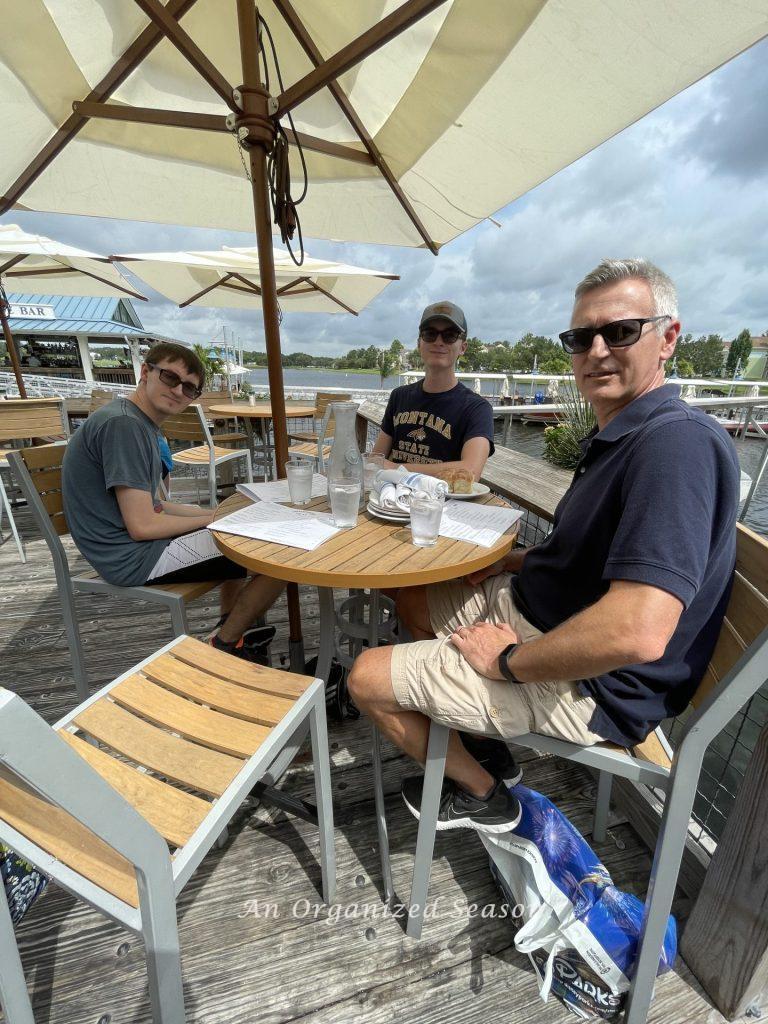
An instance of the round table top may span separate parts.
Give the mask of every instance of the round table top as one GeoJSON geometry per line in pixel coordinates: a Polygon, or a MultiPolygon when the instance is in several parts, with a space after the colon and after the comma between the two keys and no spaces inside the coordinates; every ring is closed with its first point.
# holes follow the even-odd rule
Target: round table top
{"type": "MultiPolygon", "coordinates": [[[[272,419],[272,407],[270,402],[265,401],[257,402],[253,405],[245,401],[210,406],[209,412],[219,415],[229,417],[240,417],[250,419],[272,419]]],[[[295,402],[286,402],[286,417],[312,417],[315,413],[315,405],[311,404],[295,402]]]]}
{"type": "MultiPolygon", "coordinates": [[[[517,529],[513,528],[489,548],[462,541],[440,537],[434,547],[419,547],[412,544],[410,527],[377,519],[367,512],[359,513],[357,527],[340,532],[312,551],[214,531],[215,542],[223,554],[252,571],[285,581],[325,587],[377,589],[421,585],[454,579],[490,565],[509,552],[515,540],[517,529]]],[[[216,518],[220,518],[248,504],[248,499],[239,494],[226,499],[217,509],[216,518]]],[[[311,500],[304,510],[331,511],[326,497],[311,500]]],[[[481,503],[506,504],[492,494],[478,499],[481,503]]]]}

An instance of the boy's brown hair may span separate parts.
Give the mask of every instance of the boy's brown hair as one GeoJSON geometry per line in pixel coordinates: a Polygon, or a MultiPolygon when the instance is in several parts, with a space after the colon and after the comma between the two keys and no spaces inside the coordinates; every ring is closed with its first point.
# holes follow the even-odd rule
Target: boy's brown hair
{"type": "Polygon", "coordinates": [[[157,342],[150,349],[145,357],[145,362],[155,364],[165,361],[181,361],[189,373],[195,374],[198,378],[199,387],[203,387],[205,382],[205,369],[199,357],[191,350],[179,344],[171,342],[157,342]]]}

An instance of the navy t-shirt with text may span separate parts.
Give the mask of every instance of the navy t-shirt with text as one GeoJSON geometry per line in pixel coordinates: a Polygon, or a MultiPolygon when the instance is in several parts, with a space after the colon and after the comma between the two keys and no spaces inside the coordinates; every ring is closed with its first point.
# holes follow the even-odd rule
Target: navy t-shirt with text
{"type": "Polygon", "coordinates": [[[382,431],[393,439],[389,458],[392,462],[431,464],[460,460],[464,443],[476,437],[486,437],[490,445],[490,454],[494,453],[493,434],[493,417],[490,402],[458,382],[450,391],[432,393],[424,390],[422,381],[393,389],[381,425],[382,431]]]}

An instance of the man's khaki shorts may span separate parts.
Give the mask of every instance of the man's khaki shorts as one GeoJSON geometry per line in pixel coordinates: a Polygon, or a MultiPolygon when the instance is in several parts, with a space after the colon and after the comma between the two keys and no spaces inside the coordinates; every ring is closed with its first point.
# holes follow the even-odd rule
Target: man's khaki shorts
{"type": "Polygon", "coordinates": [[[392,650],[392,682],[395,698],[403,708],[420,711],[435,721],[462,730],[510,739],[529,732],[541,733],[585,745],[601,742],[603,738],[588,729],[596,705],[593,699],[580,693],[575,682],[517,683],[492,680],[475,671],[447,638],[460,627],[484,621],[494,624],[508,623],[515,631],[521,643],[541,635],[519,612],[512,598],[509,574],[501,574],[487,579],[475,588],[462,580],[428,586],[427,595],[430,620],[437,639],[397,645],[392,650]]]}

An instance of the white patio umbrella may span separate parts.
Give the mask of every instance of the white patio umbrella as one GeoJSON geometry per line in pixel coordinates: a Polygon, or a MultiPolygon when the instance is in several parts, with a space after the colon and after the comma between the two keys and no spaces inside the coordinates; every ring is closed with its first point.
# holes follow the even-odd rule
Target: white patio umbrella
{"type": "Polygon", "coordinates": [[[145,302],[147,298],[134,289],[107,257],[73,247],[40,235],[29,234],[15,224],[0,225],[0,319],[7,348],[21,397],[25,398],[26,394],[17,351],[8,321],[9,307],[5,296],[6,284],[13,281],[21,292],[66,295],[106,296],[125,295],[145,302]]]}
{"type": "MultiPolygon", "coordinates": [[[[256,248],[226,248],[216,251],[131,254],[112,256],[114,260],[125,263],[133,273],[151,287],[182,307],[193,305],[218,308],[261,308],[262,302],[259,261],[256,248]]],[[[356,315],[378,295],[391,281],[399,279],[397,275],[311,257],[306,254],[301,267],[297,267],[289,253],[283,250],[273,249],[278,300],[283,311],[322,313],[351,313],[356,315]]]]}

